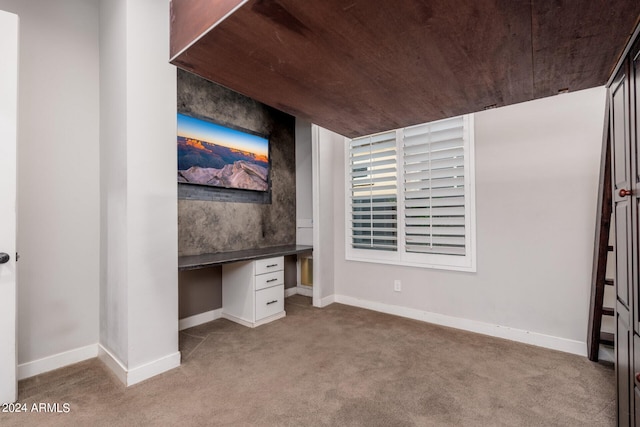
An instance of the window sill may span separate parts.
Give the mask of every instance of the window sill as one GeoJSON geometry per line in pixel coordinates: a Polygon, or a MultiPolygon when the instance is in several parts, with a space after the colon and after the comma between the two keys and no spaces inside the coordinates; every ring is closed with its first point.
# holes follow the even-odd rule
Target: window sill
{"type": "Polygon", "coordinates": [[[401,267],[410,267],[428,269],[444,270],[474,273],[478,270],[477,269],[474,261],[465,258],[461,259],[466,265],[455,265],[440,263],[418,262],[408,260],[370,257],[350,254],[346,254],[345,259],[347,261],[361,262],[388,265],[395,265],[401,267]]]}

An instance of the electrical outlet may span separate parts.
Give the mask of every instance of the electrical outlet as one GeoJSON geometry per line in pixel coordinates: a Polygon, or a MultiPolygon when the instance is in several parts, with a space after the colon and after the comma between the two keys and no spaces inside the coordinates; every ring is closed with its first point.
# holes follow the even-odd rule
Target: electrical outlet
{"type": "Polygon", "coordinates": [[[397,292],[401,292],[401,281],[399,280],[394,280],[394,291],[397,292]]]}

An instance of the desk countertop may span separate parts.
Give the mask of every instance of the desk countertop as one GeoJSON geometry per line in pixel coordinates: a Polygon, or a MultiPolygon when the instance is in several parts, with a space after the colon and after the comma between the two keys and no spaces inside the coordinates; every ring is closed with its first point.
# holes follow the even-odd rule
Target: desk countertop
{"type": "Polygon", "coordinates": [[[261,259],[280,256],[284,256],[305,253],[313,251],[313,247],[304,245],[285,245],[280,246],[219,253],[215,253],[187,256],[180,256],[178,259],[178,270],[180,271],[204,268],[235,262],[261,259]]]}

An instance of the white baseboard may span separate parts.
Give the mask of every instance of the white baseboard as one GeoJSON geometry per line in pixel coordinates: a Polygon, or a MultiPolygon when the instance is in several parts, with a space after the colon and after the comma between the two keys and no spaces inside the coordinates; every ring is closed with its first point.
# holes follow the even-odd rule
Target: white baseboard
{"type": "Polygon", "coordinates": [[[275,314],[255,322],[254,327],[257,327],[271,322],[282,318],[286,317],[286,312],[283,310],[282,312],[275,314]]]}
{"type": "Polygon", "coordinates": [[[181,353],[178,351],[148,363],[141,365],[129,370],[127,377],[127,386],[133,385],[160,374],[180,366],[181,360],[181,353]]]}
{"type": "Polygon", "coordinates": [[[179,320],[179,331],[196,326],[218,319],[222,318],[222,308],[209,311],[188,317],[179,320]]]}
{"type": "Polygon", "coordinates": [[[26,363],[19,364],[17,368],[17,378],[20,380],[40,374],[93,358],[98,357],[98,344],[92,344],[87,346],[71,350],[26,363]]]}
{"type": "Polygon", "coordinates": [[[313,297],[313,289],[311,286],[299,285],[296,288],[298,294],[309,297],[313,297]]]}
{"type": "Polygon", "coordinates": [[[98,358],[110,369],[123,384],[127,385],[127,369],[123,363],[114,355],[107,349],[100,344],[99,345],[98,358]]]}
{"type": "Polygon", "coordinates": [[[242,325],[249,328],[254,328],[271,322],[282,318],[286,317],[286,313],[283,309],[283,311],[267,317],[255,322],[250,322],[227,313],[222,313],[222,317],[228,320],[242,325]]]}
{"type": "Polygon", "coordinates": [[[249,322],[227,313],[222,313],[222,318],[233,322],[249,328],[254,328],[255,326],[253,323],[249,322]]]}
{"type": "Polygon", "coordinates": [[[290,287],[292,288],[287,288],[284,290],[285,294],[284,293],[285,298],[298,294],[298,289],[295,287],[290,287]]]}
{"type": "Polygon", "coordinates": [[[313,297],[313,288],[309,286],[302,285],[298,285],[298,286],[285,289],[285,298],[286,298],[293,295],[301,295],[309,297],[313,297]]]}
{"type": "Polygon", "coordinates": [[[136,367],[131,369],[127,369],[122,362],[107,349],[100,345],[99,348],[98,357],[116,376],[124,385],[129,386],[133,385],[172,369],[180,366],[181,355],[179,351],[156,360],[136,367]]]}
{"type": "Polygon", "coordinates": [[[321,299],[317,305],[315,299],[314,300],[314,306],[320,308],[326,307],[327,306],[335,302],[336,302],[335,295],[331,295],[321,299]]]}
{"type": "Polygon", "coordinates": [[[547,348],[587,357],[587,347],[586,342],[578,341],[529,331],[498,325],[492,324],[414,309],[382,303],[369,301],[342,295],[335,295],[335,302],[408,318],[435,324],[487,335],[547,348]]]}

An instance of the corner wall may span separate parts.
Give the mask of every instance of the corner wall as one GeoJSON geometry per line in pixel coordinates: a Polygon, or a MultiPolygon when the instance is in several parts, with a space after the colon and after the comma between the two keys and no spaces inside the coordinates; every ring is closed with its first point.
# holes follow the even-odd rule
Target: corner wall
{"type": "Polygon", "coordinates": [[[477,241],[478,273],[468,273],[373,264],[345,260],[345,188],[344,149],[342,143],[335,143],[332,169],[325,169],[321,182],[329,183],[333,180],[335,225],[334,270],[336,301],[370,308],[580,354],[586,354],[586,339],[600,155],[605,102],[605,88],[596,88],[477,113],[475,119],[477,241]],[[393,292],[394,279],[402,280],[402,293],[393,292]]]}
{"type": "Polygon", "coordinates": [[[313,208],[313,305],[317,307],[323,307],[334,302],[334,297],[338,290],[335,286],[337,275],[335,274],[336,262],[340,258],[334,258],[340,236],[336,234],[337,226],[342,222],[339,215],[345,216],[339,209],[344,209],[344,203],[340,204],[336,197],[340,194],[344,195],[344,166],[341,173],[335,169],[341,164],[344,165],[344,142],[343,136],[313,124],[312,129],[312,181],[314,197],[313,208]],[[336,186],[343,188],[336,194],[336,186]]]}
{"type": "Polygon", "coordinates": [[[98,1],[84,0],[0,0],[0,8],[20,15],[18,130],[17,247],[21,257],[17,264],[18,296],[18,376],[24,378],[69,363],[96,356],[98,338],[100,185],[99,144],[99,100],[98,1]]]}
{"type": "Polygon", "coordinates": [[[100,1],[100,54],[101,66],[100,89],[100,108],[101,122],[100,127],[101,217],[101,240],[100,323],[100,343],[120,358],[122,363],[126,364],[128,355],[127,304],[127,250],[125,246],[127,229],[126,210],[127,183],[126,122],[127,118],[126,99],[126,50],[121,47],[126,45],[126,0],[100,1]]]}
{"type": "Polygon", "coordinates": [[[169,37],[169,0],[102,0],[101,5],[101,159],[103,191],[102,256],[100,357],[126,385],[131,385],[179,365],[178,338],[177,228],[177,188],[175,180],[176,155],[176,70],[168,61],[169,37]]]}
{"type": "Polygon", "coordinates": [[[296,243],[302,245],[313,245],[313,177],[312,173],[313,169],[312,148],[312,124],[296,117],[295,130],[295,144],[296,186],[296,243]]]}

